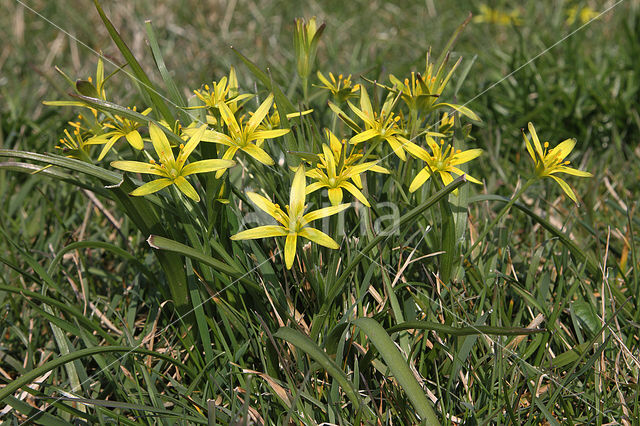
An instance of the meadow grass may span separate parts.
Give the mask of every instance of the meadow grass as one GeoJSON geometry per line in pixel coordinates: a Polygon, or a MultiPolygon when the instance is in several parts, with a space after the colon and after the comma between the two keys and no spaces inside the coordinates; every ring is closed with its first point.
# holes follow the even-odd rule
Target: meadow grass
{"type": "MultiPolygon", "coordinates": [[[[321,424],[452,424],[633,424],[638,419],[638,334],[640,290],[635,209],[640,181],[638,95],[638,3],[531,2],[515,9],[506,2],[491,3],[492,15],[477,2],[461,2],[451,8],[437,2],[305,2],[294,7],[283,1],[179,2],[103,2],[104,11],[150,78],[147,91],[132,63],[106,82],[109,104],[83,99],[107,114],[132,114],[118,106],[155,107],[150,118],[163,119],[159,104],[166,103],[168,116],[184,121],[190,111],[206,122],[203,112],[174,107],[235,68],[241,92],[259,95],[244,102],[243,110],[252,111],[274,91],[278,111],[315,110],[306,116],[280,120],[294,130],[263,145],[277,162],[268,168],[240,151],[237,165],[219,180],[210,173],[192,180],[203,199],[194,204],[174,186],[143,198],[126,195],[147,180],[140,175],[121,172],[108,161],[156,159],[145,120],[139,130],[147,140],[146,155],[120,141],[101,163],[95,146],[89,162],[68,158],[55,147],[70,119],[89,110],[42,105],[44,100],[66,99],[73,90],[53,67],[81,80],[95,74],[98,52],[104,53],[107,74],[126,61],[94,7],[83,2],[1,1],[0,100],[0,235],[2,323],[0,362],[2,418],[8,424],[321,424]],[[459,179],[447,187],[434,177],[411,194],[408,187],[425,162],[415,157],[401,162],[385,142],[368,147],[390,174],[366,172],[363,192],[371,203],[313,223],[342,246],[336,251],[298,240],[297,255],[290,268],[284,261],[285,239],[230,240],[239,231],[268,223],[247,191],[259,192],[284,207],[295,176],[291,168],[322,152],[324,126],[347,138],[356,133],[327,106],[328,97],[314,71],[347,75],[367,90],[377,111],[383,104],[389,73],[402,78],[424,69],[425,53],[431,48],[434,62],[470,10],[476,17],[459,33],[448,66],[463,58],[440,100],[468,106],[482,121],[457,115],[452,129],[440,123],[442,110],[427,119],[462,151],[481,147],[483,154],[459,167],[483,182],[478,186],[459,179]],[[588,179],[563,175],[579,197],[577,205],[550,179],[539,179],[515,200],[534,170],[521,133],[529,121],[551,147],[568,138],[577,138],[570,166],[593,173],[588,179]],[[294,18],[315,16],[326,25],[305,93],[293,48],[294,18]],[[594,21],[567,22],[572,6],[607,12],[594,21]],[[146,40],[157,40],[156,63],[146,40]],[[161,55],[169,74],[156,70],[161,55]]],[[[201,141],[197,158],[220,157],[224,151],[201,141]]],[[[325,192],[307,194],[312,210],[330,205],[325,192]]],[[[407,128],[407,137],[428,150],[424,137],[407,128]]],[[[343,113],[362,124],[344,102],[343,113]]],[[[227,129],[220,114],[212,128],[227,129]]],[[[360,93],[349,99],[360,108],[360,93]]],[[[180,142],[177,128],[170,141],[180,142]]]]}

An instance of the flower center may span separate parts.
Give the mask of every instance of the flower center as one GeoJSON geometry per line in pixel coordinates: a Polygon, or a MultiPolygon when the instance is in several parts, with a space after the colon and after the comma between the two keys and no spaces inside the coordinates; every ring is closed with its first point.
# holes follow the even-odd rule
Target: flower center
{"type": "Polygon", "coordinates": [[[334,187],[336,186],[336,179],[334,177],[330,177],[328,182],[329,184],[329,186],[334,187]]]}
{"type": "Polygon", "coordinates": [[[176,168],[172,167],[170,168],[169,168],[168,172],[171,177],[172,178],[174,179],[178,177],[179,173],[179,172],[176,168]]]}

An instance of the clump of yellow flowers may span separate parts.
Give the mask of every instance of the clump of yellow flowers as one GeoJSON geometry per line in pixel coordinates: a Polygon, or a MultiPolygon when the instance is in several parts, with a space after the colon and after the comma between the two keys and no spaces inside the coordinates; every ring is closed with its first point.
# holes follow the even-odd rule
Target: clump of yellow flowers
{"type": "MultiPolygon", "coordinates": [[[[437,178],[446,187],[457,177],[465,176],[467,181],[480,185],[482,181],[458,168],[483,154],[480,148],[459,149],[457,137],[469,140],[470,122],[463,129],[463,121],[477,122],[481,119],[467,105],[447,102],[447,87],[462,58],[449,65],[449,53],[434,62],[427,51],[424,70],[403,77],[389,76],[389,85],[367,80],[355,84],[351,75],[316,72],[315,94],[308,94],[319,39],[325,27],[312,20],[296,20],[295,45],[298,75],[303,81],[303,100],[295,104],[271,85],[266,96],[242,92],[235,69],[231,68],[228,75],[192,91],[193,95],[181,118],[174,121],[148,107],[137,113],[136,107],[124,108],[109,103],[105,89],[104,64],[99,61],[95,79],[78,81],[74,87],[80,100],[47,103],[53,105],[71,105],[89,108],[88,118],[72,123],[73,131],[66,131],[58,146],[69,156],[93,163],[92,145],[103,145],[94,162],[109,158],[112,167],[139,177],[150,174],[154,179],[146,179],[129,195],[142,197],[169,189],[174,196],[160,198],[189,206],[187,210],[202,209],[212,200],[225,201],[230,188],[241,198],[237,183],[264,189],[261,196],[257,191],[246,191],[246,196],[256,208],[267,213],[276,223],[239,231],[230,237],[233,241],[278,237],[284,237],[283,255],[285,267],[291,270],[295,260],[298,236],[331,250],[340,247],[340,235],[329,235],[311,226],[311,222],[342,212],[350,206],[369,208],[386,194],[368,190],[368,182],[385,189],[392,185],[405,185],[407,201],[420,200],[422,191],[417,190],[437,178]],[[295,171],[289,190],[289,204],[277,203],[278,192],[273,189],[289,183],[290,169],[295,171]],[[329,93],[328,111],[309,103],[324,91],[329,93]],[[116,143],[123,138],[133,150],[117,150],[116,143]],[[320,207],[307,212],[307,200],[320,207]],[[332,119],[330,124],[319,121],[327,115],[332,119]],[[200,195],[209,188],[213,191],[207,198],[200,195]],[[125,152],[133,154],[137,158],[127,160],[125,152]],[[357,203],[342,203],[346,196],[357,203]],[[152,146],[154,156],[147,151],[152,146]]],[[[537,180],[547,177],[554,179],[573,202],[578,198],[558,172],[586,178],[592,174],[569,167],[566,158],[575,146],[575,140],[569,139],[552,148],[540,142],[533,125],[529,123],[530,140],[523,132],[526,149],[534,163],[534,176],[521,191],[537,180]]],[[[485,7],[483,21],[516,22],[515,15],[500,16],[485,7]]],[[[243,208],[247,203],[213,204],[218,208],[243,208]]]]}

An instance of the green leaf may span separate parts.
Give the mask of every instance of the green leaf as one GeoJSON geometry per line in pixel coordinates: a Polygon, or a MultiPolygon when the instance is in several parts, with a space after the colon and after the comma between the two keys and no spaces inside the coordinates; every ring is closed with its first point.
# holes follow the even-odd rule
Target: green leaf
{"type": "Polygon", "coordinates": [[[431,403],[427,398],[424,391],[411,371],[405,359],[395,345],[383,327],[374,320],[370,318],[360,318],[354,321],[354,324],[362,330],[376,348],[392,373],[409,398],[417,412],[423,421],[430,425],[436,425],[441,423],[432,408],[431,403]]]}
{"type": "Polygon", "coordinates": [[[356,410],[360,410],[362,406],[359,395],[353,385],[349,380],[346,375],[324,351],[308,337],[296,330],[286,327],[282,327],[273,335],[292,344],[300,349],[321,365],[330,375],[336,379],[349,399],[353,404],[356,410]]]}
{"type": "Polygon", "coordinates": [[[466,327],[453,327],[438,323],[426,321],[408,321],[387,329],[387,332],[392,334],[404,330],[419,329],[436,331],[437,333],[446,334],[457,336],[475,335],[479,334],[511,336],[526,335],[546,332],[546,329],[540,329],[509,327],[498,327],[482,325],[477,325],[466,327]]]}
{"type": "Polygon", "coordinates": [[[117,352],[122,352],[126,355],[133,353],[144,355],[148,355],[159,358],[184,370],[190,377],[195,377],[196,373],[188,367],[168,354],[164,354],[138,347],[118,346],[108,346],[104,347],[96,347],[78,350],[74,352],[54,358],[54,359],[32,370],[25,373],[16,379],[7,384],[2,388],[0,388],[0,402],[8,396],[13,394],[14,392],[27,385],[42,375],[57,368],[75,360],[106,353],[117,352]]]}

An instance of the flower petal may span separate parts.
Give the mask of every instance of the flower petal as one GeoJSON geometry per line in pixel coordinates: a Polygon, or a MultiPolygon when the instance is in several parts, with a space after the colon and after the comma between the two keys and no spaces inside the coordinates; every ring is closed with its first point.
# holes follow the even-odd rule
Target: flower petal
{"type": "Polygon", "coordinates": [[[250,136],[249,141],[257,140],[270,139],[276,138],[284,135],[290,132],[290,129],[274,129],[272,130],[262,130],[253,132],[250,136]]]}
{"type": "Polygon", "coordinates": [[[152,142],[155,150],[161,162],[164,164],[174,163],[175,159],[168,140],[164,132],[154,123],[149,123],[149,131],[152,142]]]}
{"type": "Polygon", "coordinates": [[[339,205],[342,201],[343,197],[343,193],[342,189],[338,188],[329,188],[328,191],[329,200],[333,206],[339,205]]]}
{"type": "Polygon", "coordinates": [[[287,235],[288,231],[284,227],[275,225],[266,225],[242,231],[230,237],[231,240],[247,240],[252,239],[267,238],[287,235]]]}
{"type": "Polygon", "coordinates": [[[560,186],[565,193],[576,203],[577,203],[577,199],[575,194],[568,184],[563,180],[560,178],[556,176],[550,175],[550,177],[556,181],[560,186]]]}
{"type": "Polygon", "coordinates": [[[340,185],[348,191],[355,197],[363,204],[368,207],[370,207],[370,205],[368,201],[362,192],[354,185],[349,182],[344,182],[340,185]]]}
{"type": "Polygon", "coordinates": [[[180,167],[183,166],[189,156],[198,145],[199,144],[206,129],[206,124],[204,124],[195,130],[197,131],[192,133],[189,140],[185,146],[181,149],[176,161],[180,167]]]}
{"type": "MultiPolygon", "coordinates": [[[[271,201],[265,197],[259,194],[252,192],[247,192],[246,194],[251,201],[259,208],[277,220],[282,223],[283,221],[281,217],[281,210],[279,206],[271,201]]],[[[284,222],[283,225],[287,225],[284,222]]]]}
{"type": "Polygon", "coordinates": [[[568,156],[575,146],[576,143],[576,139],[566,139],[548,152],[548,156],[558,155],[558,160],[562,160],[568,156]]]}
{"type": "Polygon", "coordinates": [[[156,175],[161,176],[167,176],[165,172],[156,165],[152,164],[134,161],[114,161],[109,164],[115,168],[129,172],[138,173],[144,173],[156,175]]]}
{"type": "Polygon", "coordinates": [[[270,166],[275,164],[273,159],[261,148],[257,146],[252,144],[247,144],[249,145],[239,148],[261,163],[270,166]]]}
{"type": "Polygon", "coordinates": [[[310,212],[303,216],[301,224],[304,225],[318,219],[333,215],[338,213],[350,207],[350,202],[345,204],[341,204],[337,206],[332,206],[323,208],[310,212]]]}
{"type": "Polygon", "coordinates": [[[101,161],[115,143],[121,136],[120,134],[119,134],[112,137],[109,140],[105,145],[101,151],[101,152],[98,158],[98,161],[101,161]]]}
{"type": "Polygon", "coordinates": [[[224,170],[231,167],[235,166],[235,161],[231,160],[217,159],[211,159],[207,160],[203,160],[191,163],[185,166],[182,170],[181,175],[186,176],[196,173],[205,173],[215,171],[224,170]]]}
{"type": "Polygon", "coordinates": [[[218,104],[218,108],[222,118],[225,123],[230,131],[231,132],[236,135],[240,135],[242,132],[238,123],[233,113],[225,103],[223,102],[218,104]]]}
{"type": "Polygon", "coordinates": [[[304,211],[305,199],[306,198],[305,193],[306,183],[304,166],[300,165],[296,172],[291,186],[289,206],[290,210],[290,217],[295,220],[301,217],[304,211]]]}
{"type": "Polygon", "coordinates": [[[530,121],[528,124],[528,128],[534,143],[535,150],[541,160],[544,157],[543,150],[533,124],[530,121]]]}
{"type": "Polygon", "coordinates": [[[291,269],[293,265],[294,260],[296,251],[297,235],[296,233],[288,233],[286,238],[284,252],[285,263],[287,269],[291,269]]]}
{"type": "Polygon", "coordinates": [[[252,133],[263,120],[269,111],[273,103],[274,96],[271,93],[262,103],[254,113],[248,121],[246,125],[246,129],[247,133],[252,133]]]}
{"type": "Polygon", "coordinates": [[[330,237],[324,233],[316,229],[307,227],[301,230],[298,235],[314,242],[322,246],[327,247],[333,249],[338,249],[340,246],[330,237]]]}
{"type": "MultiPolygon", "coordinates": [[[[208,142],[217,143],[229,146],[235,145],[235,141],[227,135],[216,131],[210,130],[205,130],[200,142],[208,142]]],[[[190,136],[194,134],[198,129],[184,129],[183,133],[190,136]]]]}
{"type": "Polygon", "coordinates": [[[322,148],[327,169],[327,176],[330,178],[336,178],[336,167],[335,160],[333,152],[330,147],[323,143],[322,148]]]}
{"type": "Polygon", "coordinates": [[[127,140],[132,147],[138,150],[141,150],[144,146],[143,140],[140,134],[137,130],[133,130],[125,135],[126,140],[127,140]]]}
{"type": "Polygon", "coordinates": [[[482,149],[469,149],[453,155],[451,159],[450,164],[456,165],[465,163],[471,160],[476,158],[482,154],[482,149]]]}
{"type": "Polygon", "coordinates": [[[154,180],[143,185],[137,188],[129,194],[135,196],[141,196],[150,194],[158,191],[172,184],[173,182],[172,180],[165,178],[154,180]]]}
{"type": "Polygon", "coordinates": [[[200,198],[194,187],[182,176],[178,176],[174,182],[180,191],[184,193],[188,197],[196,202],[200,202],[200,198]]]}
{"type": "Polygon", "coordinates": [[[393,150],[396,155],[403,161],[406,161],[406,156],[402,147],[402,145],[397,137],[391,136],[392,137],[387,137],[386,140],[389,144],[393,150]]]}
{"type": "Polygon", "coordinates": [[[426,162],[429,162],[431,159],[431,155],[423,148],[412,142],[411,142],[404,144],[404,148],[412,155],[417,158],[421,159],[426,162]]]}
{"type": "Polygon", "coordinates": [[[327,186],[326,184],[319,182],[315,182],[307,186],[305,191],[306,195],[308,195],[316,191],[317,190],[327,186]]]}
{"type": "Polygon", "coordinates": [[[565,166],[558,166],[550,173],[565,173],[576,176],[581,177],[592,177],[593,175],[592,173],[585,171],[580,170],[565,166]]]}
{"type": "Polygon", "coordinates": [[[362,132],[352,137],[349,141],[352,144],[358,144],[358,143],[366,141],[380,135],[379,131],[374,129],[370,129],[362,132]]]}
{"type": "Polygon", "coordinates": [[[410,185],[409,191],[414,192],[424,184],[431,176],[431,174],[428,168],[429,167],[425,167],[417,174],[410,185]]]}

